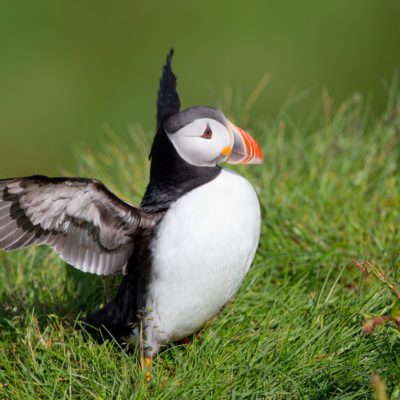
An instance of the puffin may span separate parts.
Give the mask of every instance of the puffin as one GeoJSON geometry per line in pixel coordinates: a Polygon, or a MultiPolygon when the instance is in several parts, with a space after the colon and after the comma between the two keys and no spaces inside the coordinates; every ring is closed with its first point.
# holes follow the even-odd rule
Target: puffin
{"type": "Polygon", "coordinates": [[[260,147],[249,134],[229,121],[221,111],[211,107],[196,106],[180,111],[180,101],[176,88],[177,79],[171,68],[172,48],[167,56],[163,69],[158,92],[156,133],[150,151],[150,178],[139,208],[121,199],[98,180],[72,177],[49,177],[38,175],[0,180],[0,248],[8,251],[45,244],[55,250],[62,259],[79,270],[100,275],[123,273],[123,278],[114,299],[98,310],[79,321],[80,329],[111,334],[116,340],[139,344],[144,355],[151,360],[166,344],[185,338],[198,330],[222,309],[225,304],[236,294],[252,263],[259,241],[261,220],[259,200],[250,182],[237,173],[219,166],[223,162],[234,164],[262,164],[263,158],[260,147]]]}

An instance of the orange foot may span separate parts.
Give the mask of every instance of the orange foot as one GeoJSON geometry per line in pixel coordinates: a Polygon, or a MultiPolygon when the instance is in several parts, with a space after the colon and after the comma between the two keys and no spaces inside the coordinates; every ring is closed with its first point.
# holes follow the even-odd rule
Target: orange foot
{"type": "MultiPolygon", "coordinates": [[[[146,368],[147,370],[151,369],[151,358],[149,357],[147,357],[142,359],[142,367],[145,371],[146,368]]],[[[147,371],[145,373],[145,378],[147,382],[145,382],[145,386],[146,385],[151,381],[150,373],[151,372],[147,371]]]]}
{"type": "MultiPolygon", "coordinates": [[[[142,368],[145,369],[151,369],[151,365],[152,361],[150,357],[147,357],[142,359],[142,368]]],[[[146,380],[144,384],[146,386],[150,383],[151,379],[151,376],[149,371],[146,371],[145,374],[145,378],[146,380]]],[[[165,379],[164,382],[161,383],[161,387],[164,388],[166,386],[167,382],[165,379]]]]}

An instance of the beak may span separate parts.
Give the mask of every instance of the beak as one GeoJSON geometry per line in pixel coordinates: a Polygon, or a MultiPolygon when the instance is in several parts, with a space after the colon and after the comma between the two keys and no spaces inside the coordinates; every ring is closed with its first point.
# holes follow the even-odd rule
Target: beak
{"type": "Polygon", "coordinates": [[[228,129],[231,134],[231,141],[230,152],[227,157],[225,161],[232,164],[259,164],[263,163],[263,156],[260,148],[256,141],[245,131],[228,121],[227,123],[228,129]]]}

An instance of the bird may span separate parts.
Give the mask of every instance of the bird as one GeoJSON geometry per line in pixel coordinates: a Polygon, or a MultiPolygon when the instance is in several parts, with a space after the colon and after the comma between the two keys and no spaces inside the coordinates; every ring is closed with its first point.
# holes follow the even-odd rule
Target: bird
{"type": "Polygon", "coordinates": [[[106,332],[118,340],[140,345],[144,355],[150,359],[157,355],[168,343],[178,341],[194,333],[219,312],[224,305],[236,294],[251,265],[259,243],[261,222],[259,201],[253,186],[241,175],[218,165],[224,162],[235,164],[262,164],[263,156],[259,145],[247,132],[230,122],[220,110],[204,106],[196,106],[182,110],[177,89],[177,79],[171,68],[172,48],[167,55],[158,92],[155,135],[150,150],[150,178],[140,205],[135,206],[119,198],[99,180],[73,177],[49,177],[38,175],[0,180],[0,249],[9,251],[44,244],[53,248],[64,261],[82,271],[100,275],[122,273],[123,277],[115,298],[98,310],[80,320],[80,327],[89,331],[106,332]]]}

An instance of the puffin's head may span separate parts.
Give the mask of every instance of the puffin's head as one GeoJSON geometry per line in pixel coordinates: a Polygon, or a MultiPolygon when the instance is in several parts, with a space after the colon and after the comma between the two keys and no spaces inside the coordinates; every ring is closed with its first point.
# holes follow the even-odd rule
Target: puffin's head
{"type": "Polygon", "coordinates": [[[263,158],[261,150],[259,146],[256,142],[248,133],[236,126],[227,119],[221,111],[209,107],[197,106],[179,112],[171,116],[165,123],[164,128],[170,141],[181,158],[192,165],[201,166],[207,166],[211,167],[220,162],[226,162],[234,164],[259,164],[263,162],[263,158]]]}

